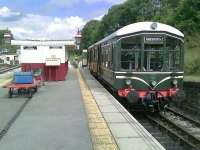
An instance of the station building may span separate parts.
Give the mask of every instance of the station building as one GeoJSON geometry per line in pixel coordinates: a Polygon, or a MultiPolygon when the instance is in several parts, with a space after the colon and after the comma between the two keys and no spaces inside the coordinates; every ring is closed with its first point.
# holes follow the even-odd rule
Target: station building
{"type": "Polygon", "coordinates": [[[4,54],[0,54],[0,64],[14,65],[18,65],[19,64],[17,55],[14,53],[8,53],[4,54]]]}
{"type": "Polygon", "coordinates": [[[75,42],[73,41],[58,41],[48,40],[50,41],[45,40],[41,41],[42,40],[12,40],[11,43],[13,45],[17,45],[21,47],[18,51],[18,56],[19,62],[21,66],[22,71],[31,71],[37,69],[41,69],[44,80],[49,81],[64,81],[68,70],[68,47],[75,47],[75,42]]]}

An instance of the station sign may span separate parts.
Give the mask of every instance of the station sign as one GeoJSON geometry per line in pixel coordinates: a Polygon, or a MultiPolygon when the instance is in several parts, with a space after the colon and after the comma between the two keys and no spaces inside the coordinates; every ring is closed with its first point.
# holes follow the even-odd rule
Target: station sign
{"type": "Polygon", "coordinates": [[[151,44],[163,44],[164,40],[162,36],[145,36],[144,39],[144,43],[151,44]]]}
{"type": "Polygon", "coordinates": [[[59,58],[46,58],[45,63],[46,66],[60,66],[60,64],[61,62],[59,58]]]}

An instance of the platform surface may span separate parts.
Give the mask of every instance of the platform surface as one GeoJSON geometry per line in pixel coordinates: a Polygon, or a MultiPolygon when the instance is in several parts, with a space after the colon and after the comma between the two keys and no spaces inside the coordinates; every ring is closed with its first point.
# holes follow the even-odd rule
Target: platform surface
{"type": "MultiPolygon", "coordinates": [[[[165,150],[139,123],[135,118],[131,116],[125,108],[97,81],[92,77],[87,69],[82,69],[80,70],[71,68],[68,73],[66,81],[60,82],[50,82],[38,90],[38,91],[28,103],[22,112],[12,125],[5,136],[0,141],[0,150],[93,150],[139,150],[165,150]]],[[[0,91],[3,94],[0,108],[4,108],[0,117],[0,127],[3,128],[9,120],[23,103],[28,100],[25,98],[15,97],[11,99],[6,98],[6,91],[4,89],[0,91]],[[12,113],[8,113],[10,109],[12,113]]]]}
{"type": "Polygon", "coordinates": [[[37,94],[36,93],[20,115],[17,119],[13,124],[10,129],[0,142],[0,150],[88,150],[92,149],[92,145],[85,111],[84,106],[82,101],[82,97],[78,81],[75,74],[75,69],[68,72],[67,80],[63,82],[53,82],[47,83],[47,85],[39,89],[37,94]]]}
{"type": "Polygon", "coordinates": [[[92,76],[91,75],[87,69],[82,69],[81,71],[86,83],[89,87],[96,102],[102,114],[105,119],[108,126],[120,150],[164,150],[163,146],[141,125],[120,103],[92,76]]]}

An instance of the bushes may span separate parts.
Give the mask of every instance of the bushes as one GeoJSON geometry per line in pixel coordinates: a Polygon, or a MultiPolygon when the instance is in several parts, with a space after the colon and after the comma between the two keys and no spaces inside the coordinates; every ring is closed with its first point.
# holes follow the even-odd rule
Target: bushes
{"type": "Polygon", "coordinates": [[[193,74],[200,74],[200,59],[198,58],[194,59],[193,61],[185,63],[185,73],[190,75],[193,74]]]}
{"type": "Polygon", "coordinates": [[[187,38],[185,41],[185,73],[189,75],[198,74],[200,74],[200,54],[199,56],[200,50],[200,45],[199,41],[200,39],[200,35],[196,34],[195,36],[195,34],[192,36],[186,36],[187,38]]]}

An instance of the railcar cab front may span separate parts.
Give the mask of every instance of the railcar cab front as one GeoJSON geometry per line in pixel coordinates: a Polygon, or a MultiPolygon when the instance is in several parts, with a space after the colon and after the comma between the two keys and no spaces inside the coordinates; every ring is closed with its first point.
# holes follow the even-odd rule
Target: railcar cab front
{"type": "Polygon", "coordinates": [[[127,97],[129,102],[134,104],[140,102],[149,107],[153,107],[154,109],[155,104],[163,105],[167,104],[166,99],[168,100],[177,95],[177,91],[181,91],[182,87],[183,73],[183,56],[184,52],[183,45],[183,39],[177,36],[167,33],[153,33],[143,32],[143,33],[126,37],[122,37],[118,42],[121,47],[119,52],[119,56],[120,60],[118,63],[119,68],[118,73],[116,76],[119,80],[124,80],[124,85],[119,85],[121,86],[118,92],[119,96],[127,97]]]}

